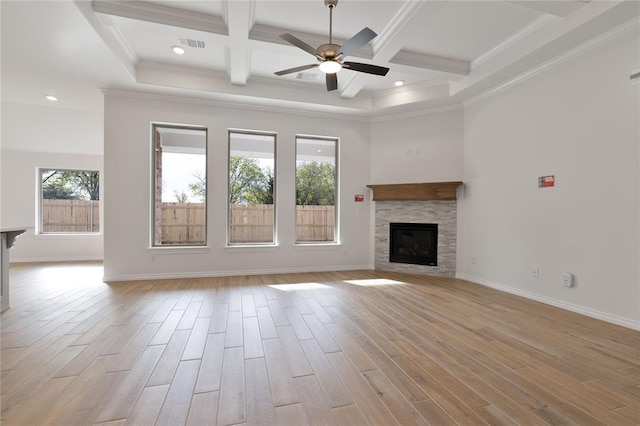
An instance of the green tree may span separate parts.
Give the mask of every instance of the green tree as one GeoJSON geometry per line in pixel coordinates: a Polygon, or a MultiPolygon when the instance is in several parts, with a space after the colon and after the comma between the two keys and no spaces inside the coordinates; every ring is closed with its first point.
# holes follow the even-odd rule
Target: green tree
{"type": "Polygon", "coordinates": [[[80,171],[58,170],[43,170],[42,175],[43,198],[47,199],[82,199],[99,200],[99,172],[95,171],[80,171]]]}
{"type": "MultiPolygon", "coordinates": [[[[229,164],[229,203],[234,204],[273,204],[274,184],[274,179],[272,169],[262,169],[256,159],[245,157],[231,157],[229,164]]],[[[194,173],[196,181],[189,184],[189,189],[193,195],[204,201],[205,197],[205,178],[199,173],[194,173]]]]}
{"type": "Polygon", "coordinates": [[[271,176],[271,187],[270,189],[269,177],[261,167],[256,159],[245,157],[231,157],[229,164],[229,202],[232,204],[268,204],[269,198],[273,204],[273,179],[271,176]]]}
{"type": "Polygon", "coordinates": [[[298,205],[334,205],[335,201],[336,177],[334,165],[330,163],[314,162],[304,162],[298,165],[297,169],[296,184],[296,199],[298,205]]]}
{"type": "Polygon", "coordinates": [[[255,202],[258,204],[264,204],[269,205],[274,203],[274,189],[275,181],[272,169],[263,169],[264,179],[259,189],[256,190],[255,195],[255,202]]]}

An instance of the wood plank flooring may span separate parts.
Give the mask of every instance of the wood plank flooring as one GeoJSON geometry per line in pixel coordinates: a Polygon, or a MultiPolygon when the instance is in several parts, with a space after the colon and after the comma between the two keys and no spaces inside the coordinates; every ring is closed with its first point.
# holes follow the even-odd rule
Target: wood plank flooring
{"type": "Polygon", "coordinates": [[[12,308],[1,315],[1,419],[3,425],[184,425],[394,425],[449,425],[640,424],[640,333],[459,280],[370,271],[297,274],[101,283],[102,266],[94,263],[62,264],[16,264],[11,266],[12,308]]]}

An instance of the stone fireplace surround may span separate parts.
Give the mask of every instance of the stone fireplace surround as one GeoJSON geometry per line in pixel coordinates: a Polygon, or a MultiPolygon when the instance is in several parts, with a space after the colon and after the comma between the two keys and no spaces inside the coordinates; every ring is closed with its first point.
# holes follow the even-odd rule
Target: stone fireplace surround
{"type": "Polygon", "coordinates": [[[456,196],[456,189],[463,182],[441,182],[433,183],[375,185],[368,185],[373,191],[373,201],[375,201],[375,269],[436,276],[454,277],[456,272],[457,205],[456,196]],[[438,223],[438,266],[433,266],[389,262],[389,239],[391,222],[426,223],[438,223]]]}

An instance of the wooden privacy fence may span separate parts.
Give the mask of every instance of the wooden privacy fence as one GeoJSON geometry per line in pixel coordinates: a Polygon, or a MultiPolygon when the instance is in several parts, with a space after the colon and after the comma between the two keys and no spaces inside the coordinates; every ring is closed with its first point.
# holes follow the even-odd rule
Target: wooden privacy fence
{"type": "Polygon", "coordinates": [[[161,226],[162,244],[169,245],[180,244],[189,245],[204,244],[205,240],[205,231],[206,215],[204,204],[200,203],[162,203],[161,226]]]}
{"type": "Polygon", "coordinates": [[[42,202],[42,208],[41,212],[42,220],[42,233],[69,233],[100,232],[99,201],[85,200],[45,199],[42,202]]]}
{"type": "MultiPolygon", "coordinates": [[[[99,201],[77,200],[43,200],[42,210],[43,224],[43,232],[98,232],[100,228],[99,219],[99,201]]],[[[203,203],[162,203],[161,231],[163,244],[180,244],[191,245],[205,243],[205,209],[203,203]]],[[[273,205],[230,205],[230,243],[256,243],[273,241],[274,212],[273,205]]],[[[296,206],[296,239],[302,242],[325,241],[333,241],[335,228],[335,206],[296,206]]]]}
{"type": "Polygon", "coordinates": [[[273,242],[274,234],[273,230],[274,226],[274,210],[273,205],[253,205],[247,206],[234,204],[230,206],[230,218],[229,222],[230,230],[230,243],[258,243],[273,242]]]}
{"type": "Polygon", "coordinates": [[[335,206],[318,206],[312,205],[310,206],[296,206],[296,235],[297,241],[303,242],[324,241],[333,241],[335,229],[335,206]]]}
{"type": "MultiPolygon", "coordinates": [[[[203,204],[195,203],[163,203],[162,230],[163,244],[202,244],[204,240],[205,209],[203,204]]],[[[230,206],[229,230],[231,243],[257,243],[273,241],[274,212],[273,205],[234,205],[230,206]]],[[[297,240],[302,242],[325,241],[333,241],[335,226],[335,206],[296,206],[296,217],[297,221],[296,230],[297,240]]]]}

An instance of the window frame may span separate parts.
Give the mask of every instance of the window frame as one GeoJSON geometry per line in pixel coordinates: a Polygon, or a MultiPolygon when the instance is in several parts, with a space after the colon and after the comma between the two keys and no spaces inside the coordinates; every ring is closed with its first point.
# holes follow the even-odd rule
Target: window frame
{"type": "Polygon", "coordinates": [[[226,212],[226,248],[241,248],[274,247],[278,247],[278,228],[277,187],[277,148],[278,136],[278,132],[232,128],[227,129],[227,157],[226,188],[226,201],[227,205],[226,212]],[[271,242],[231,242],[231,215],[230,190],[231,154],[231,140],[232,134],[248,134],[252,135],[273,137],[273,229],[271,242]]]}
{"type": "Polygon", "coordinates": [[[36,209],[36,218],[35,235],[48,237],[65,236],[94,236],[101,235],[104,222],[102,211],[102,173],[99,169],[79,168],[42,167],[36,167],[37,194],[36,209]],[[43,195],[43,186],[42,177],[45,170],[49,171],[74,172],[83,172],[98,173],[99,187],[99,193],[98,204],[98,231],[77,232],[67,231],[62,231],[58,232],[54,231],[44,232],[43,195]]]}
{"type": "Polygon", "coordinates": [[[294,245],[298,247],[323,246],[341,245],[340,234],[340,166],[339,156],[340,144],[340,138],[333,136],[326,136],[303,134],[296,134],[294,140],[295,149],[294,186],[294,209],[297,209],[298,162],[298,140],[301,139],[326,141],[330,141],[334,142],[334,147],[333,151],[334,155],[335,182],[334,205],[334,236],[332,241],[302,241],[298,239],[297,226],[297,210],[294,213],[294,245]]]}
{"type": "MultiPolygon", "coordinates": [[[[183,252],[192,251],[200,249],[208,249],[209,233],[209,175],[208,171],[209,165],[209,132],[207,126],[197,125],[181,124],[158,122],[151,122],[151,153],[150,157],[151,165],[150,210],[150,224],[149,247],[153,251],[172,252],[175,250],[183,252]],[[156,218],[157,210],[156,189],[157,191],[156,162],[157,153],[156,146],[156,134],[158,128],[176,129],[180,130],[203,131],[204,135],[205,176],[204,177],[205,187],[204,212],[204,239],[203,243],[185,244],[156,244],[156,218]]],[[[162,203],[162,196],[160,196],[160,203],[162,203]]]]}

